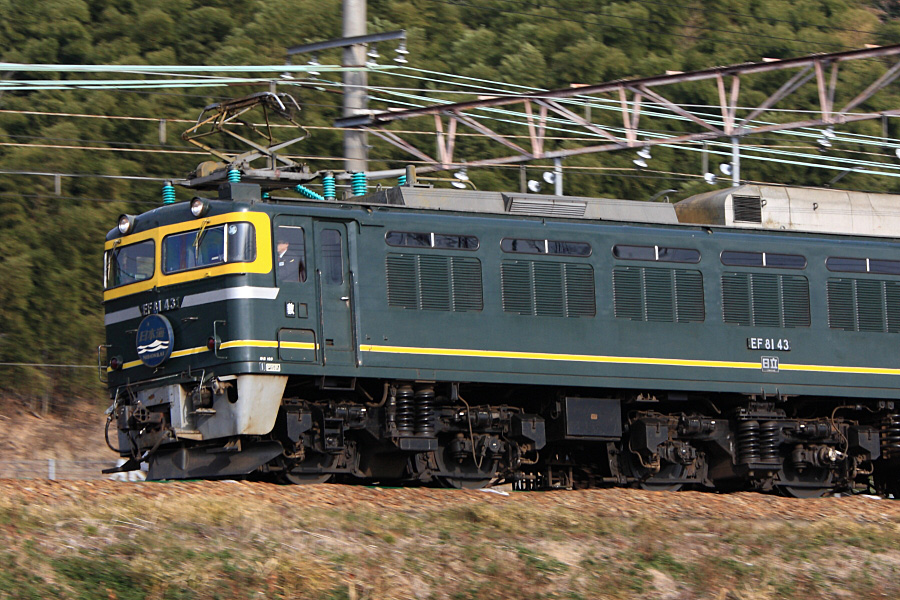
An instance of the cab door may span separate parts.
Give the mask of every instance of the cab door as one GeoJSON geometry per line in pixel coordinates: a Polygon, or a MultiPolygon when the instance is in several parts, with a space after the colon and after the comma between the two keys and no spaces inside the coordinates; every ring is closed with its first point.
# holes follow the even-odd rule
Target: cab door
{"type": "Polygon", "coordinates": [[[319,347],[316,282],[312,274],[314,270],[313,236],[312,219],[304,217],[280,216],[275,218],[274,239],[274,267],[277,285],[279,289],[277,314],[278,328],[277,336],[279,360],[283,362],[310,363],[321,363],[322,355],[319,347]]]}
{"type": "Polygon", "coordinates": [[[316,279],[319,296],[320,329],[322,340],[321,345],[324,363],[329,366],[356,366],[353,333],[353,305],[351,273],[349,260],[347,228],[343,222],[323,221],[314,221],[316,279]]]}

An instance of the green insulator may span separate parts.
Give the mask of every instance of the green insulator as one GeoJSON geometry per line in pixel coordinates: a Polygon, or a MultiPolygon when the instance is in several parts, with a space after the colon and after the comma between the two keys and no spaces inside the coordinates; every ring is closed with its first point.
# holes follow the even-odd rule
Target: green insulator
{"type": "Polygon", "coordinates": [[[166,182],[162,189],[163,204],[172,204],[176,202],[175,189],[171,182],[166,182]]]}
{"type": "Polygon", "coordinates": [[[398,186],[405,186],[407,182],[407,179],[405,175],[402,175],[398,177],[398,186]]]}
{"type": "Polygon", "coordinates": [[[241,171],[237,169],[230,169],[228,172],[228,181],[235,183],[241,181],[241,171]]]}
{"type": "Polygon", "coordinates": [[[295,187],[295,191],[310,199],[322,200],[326,199],[323,196],[309,189],[302,185],[298,185],[295,187]]]}
{"type": "Polygon", "coordinates": [[[354,172],[351,177],[351,189],[354,196],[361,196],[366,194],[367,186],[366,174],[363,172],[354,172]]]}
{"type": "Polygon", "coordinates": [[[333,174],[329,173],[324,175],[322,179],[324,196],[326,200],[334,200],[336,197],[336,187],[335,178],[333,174]]]}

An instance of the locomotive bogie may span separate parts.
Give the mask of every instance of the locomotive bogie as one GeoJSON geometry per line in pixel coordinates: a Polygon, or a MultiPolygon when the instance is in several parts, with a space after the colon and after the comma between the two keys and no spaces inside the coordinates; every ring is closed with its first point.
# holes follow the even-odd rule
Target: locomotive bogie
{"type": "Polygon", "coordinates": [[[184,205],[166,206],[134,218],[128,233],[110,232],[106,247],[106,321],[110,367],[107,371],[121,454],[151,463],[150,478],[253,476],[297,483],[339,479],[477,487],[505,480],[522,488],[633,484],[650,489],[773,489],[801,497],[871,485],[895,492],[900,471],[900,417],[893,404],[900,391],[900,371],[890,351],[900,328],[900,261],[892,261],[893,240],[677,224],[661,206],[640,217],[640,206],[586,202],[591,218],[503,212],[521,205],[480,193],[487,209],[454,210],[450,196],[400,188],[350,202],[253,202],[254,185],[229,184],[198,218],[184,205]]]}

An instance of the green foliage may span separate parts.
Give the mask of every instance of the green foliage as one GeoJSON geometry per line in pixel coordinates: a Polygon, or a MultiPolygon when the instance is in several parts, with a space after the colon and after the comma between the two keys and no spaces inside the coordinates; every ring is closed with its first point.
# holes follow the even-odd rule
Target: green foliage
{"type": "MultiPolygon", "coordinates": [[[[368,0],[369,31],[406,29],[415,67],[532,87],[553,88],[702,68],[769,57],[779,58],[896,42],[900,37],[897,3],[886,0],[715,1],[671,3],[642,0],[555,0],[521,3],[508,0],[368,0]]],[[[100,283],[103,238],[121,212],[144,212],[161,202],[159,184],[88,177],[63,177],[59,196],[52,177],[4,175],[0,185],[0,362],[90,364],[103,337],[100,283]]],[[[341,36],[341,1],[331,0],[0,0],[0,60],[7,62],[67,64],[279,64],[288,46],[341,36]]],[[[105,90],[0,92],[0,124],[0,170],[163,177],[182,177],[207,156],[188,154],[178,135],[187,126],[174,119],[192,119],[210,102],[263,90],[265,86],[136,92],[105,90]],[[160,143],[158,121],[63,117],[14,111],[121,116],[169,120],[166,139],[160,143]],[[123,148],[142,148],[153,152],[126,152],[123,148]]],[[[678,198],[707,189],[701,182],[668,178],[665,173],[700,173],[700,155],[655,148],[653,168],[663,173],[659,178],[636,177],[629,154],[605,153],[568,158],[566,180],[566,193],[640,199],[671,186],[679,190],[678,198]]],[[[93,370],[54,370],[0,366],[0,389],[35,394],[100,392],[93,370]]],[[[826,184],[836,172],[746,160],[742,172],[746,179],[809,185],[826,184]]],[[[339,111],[340,97],[329,90],[280,87],[295,94],[304,106],[300,121],[311,126],[329,126],[339,111]]],[[[339,158],[343,150],[340,132],[317,129],[297,149],[307,155],[339,158]]],[[[470,172],[479,189],[518,189],[520,171],[514,166],[470,172]]],[[[872,61],[842,65],[841,80],[854,94],[885,69],[872,61]]],[[[457,141],[456,157],[473,159],[499,156],[506,150],[484,137],[464,136],[457,141]]],[[[785,81],[784,73],[744,80],[740,91],[746,102],[760,102],[785,81]]],[[[840,181],[843,187],[900,192],[896,179],[852,173],[840,181]]],[[[372,137],[374,170],[400,166],[410,156],[372,137]]],[[[673,101],[695,104],[718,104],[715,84],[674,90],[673,101]]],[[[371,81],[383,85],[434,90],[433,82],[376,74],[371,81]]],[[[596,107],[590,119],[608,126],[622,126],[619,114],[596,107]]],[[[880,93],[866,105],[876,109],[896,108],[897,94],[880,93]]],[[[93,74],[33,74],[15,76],[41,80],[93,78],[93,74]]],[[[641,116],[642,128],[673,127],[672,122],[655,122],[649,111],[641,116]]],[[[880,136],[879,122],[851,126],[857,132],[880,136]]],[[[813,88],[801,99],[810,110],[817,106],[818,96],[813,88]]],[[[414,120],[402,123],[409,130],[430,130],[432,124],[414,120]]],[[[318,161],[312,168],[341,168],[334,159],[318,161]]],[[[568,142],[547,139],[545,150],[564,148],[568,142]]],[[[510,125],[494,122],[497,131],[511,132],[510,125]]],[[[434,98],[461,99],[458,95],[434,93],[434,98]]],[[[336,52],[322,60],[336,63],[336,52]]]]}

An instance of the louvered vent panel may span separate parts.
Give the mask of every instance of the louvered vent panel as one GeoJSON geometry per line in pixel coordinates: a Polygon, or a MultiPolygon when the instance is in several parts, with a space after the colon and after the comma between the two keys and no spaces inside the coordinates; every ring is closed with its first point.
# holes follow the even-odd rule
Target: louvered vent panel
{"type": "Polygon", "coordinates": [[[676,307],[676,318],[678,322],[701,322],[705,320],[705,312],[702,275],[699,271],[687,270],[675,270],[674,274],[676,307]]]}
{"type": "Polygon", "coordinates": [[[735,222],[762,223],[761,208],[761,201],[760,197],[741,196],[733,196],[733,214],[735,222]]]}
{"type": "Polygon", "coordinates": [[[783,306],[783,327],[806,327],[810,326],[809,288],[807,279],[802,276],[787,276],[781,275],[783,306]]]}
{"type": "Polygon", "coordinates": [[[419,308],[418,297],[417,270],[416,257],[412,255],[388,254],[386,258],[386,277],[388,304],[392,306],[414,309],[419,308]]]}
{"type": "Polygon", "coordinates": [[[674,282],[673,271],[669,269],[645,268],[644,275],[644,294],[646,305],[646,317],[647,321],[670,322],[675,322],[674,305],[674,282]]]}
{"type": "Polygon", "coordinates": [[[566,316],[571,317],[594,316],[596,312],[595,290],[593,269],[590,265],[566,264],[564,272],[565,278],[566,302],[566,316]]]}
{"type": "Polygon", "coordinates": [[[532,280],[530,262],[524,261],[504,261],[501,266],[501,276],[503,311],[529,315],[534,315],[532,280]]]}
{"type": "Polygon", "coordinates": [[[860,331],[886,331],[884,293],[883,282],[870,280],[856,280],[856,294],[858,317],[858,326],[860,331]]]}
{"type": "Polygon", "coordinates": [[[752,322],[754,326],[781,327],[780,295],[780,287],[777,275],[754,273],[750,277],[752,310],[752,322]]]}
{"type": "Polygon", "coordinates": [[[541,316],[556,316],[561,317],[565,315],[563,265],[559,263],[539,262],[532,262],[535,302],[535,314],[541,316]]]}
{"type": "Polygon", "coordinates": [[[723,318],[726,323],[733,323],[746,326],[752,325],[752,321],[750,297],[750,282],[748,273],[723,273],[722,278],[723,308],[723,318]]]}
{"type": "Polygon", "coordinates": [[[442,310],[447,311],[451,310],[450,283],[450,257],[418,255],[420,295],[420,307],[425,310],[442,310]]]}
{"type": "Polygon", "coordinates": [[[481,262],[477,259],[472,258],[452,257],[451,261],[453,294],[453,311],[483,311],[483,290],[481,262]]]}
{"type": "Polygon", "coordinates": [[[900,332],[900,283],[891,281],[892,282],[885,282],[885,298],[887,322],[887,328],[888,332],[896,333],[900,332]]]}
{"type": "Polygon", "coordinates": [[[614,310],[616,317],[640,321],[644,319],[643,307],[644,303],[643,294],[643,268],[631,267],[616,267],[613,271],[614,310]]]}
{"type": "Polygon", "coordinates": [[[857,330],[854,306],[854,281],[850,279],[829,279],[826,284],[828,309],[829,327],[851,331],[857,330]]]}
{"type": "Polygon", "coordinates": [[[549,216],[583,217],[586,210],[586,202],[578,201],[557,200],[545,198],[532,198],[517,196],[504,196],[507,202],[507,210],[513,214],[549,216]]]}

